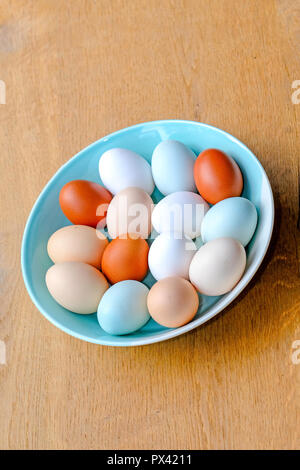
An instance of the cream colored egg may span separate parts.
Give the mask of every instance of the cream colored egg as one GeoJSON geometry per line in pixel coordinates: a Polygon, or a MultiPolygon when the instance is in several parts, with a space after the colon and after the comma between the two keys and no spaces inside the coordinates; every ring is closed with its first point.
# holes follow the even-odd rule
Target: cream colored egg
{"type": "Polygon", "coordinates": [[[205,295],[212,296],[216,296],[224,294],[230,291],[238,282],[241,278],[244,272],[246,264],[246,255],[245,250],[239,241],[231,238],[219,238],[208,242],[201,247],[194,256],[190,265],[189,274],[190,280],[199,292],[205,295]]]}
{"type": "Polygon", "coordinates": [[[108,208],[107,215],[107,228],[111,238],[115,238],[119,236],[123,236],[128,233],[147,239],[151,231],[151,218],[153,201],[149,195],[142,189],[135,187],[128,187],[114,196],[108,208]]]}
{"type": "Polygon", "coordinates": [[[182,326],[192,320],[197,312],[199,305],[199,298],[195,289],[189,281],[179,277],[168,277],[160,280],[152,286],[148,295],[147,302],[149,313],[156,322],[166,327],[175,328],[182,326]]]}
{"type": "Polygon", "coordinates": [[[104,250],[108,244],[108,240],[102,232],[90,226],[78,225],[70,225],[57,230],[49,239],[47,247],[48,254],[52,261],[56,263],[71,261],[83,262],[99,268],[104,250]]]}
{"type": "Polygon", "coordinates": [[[84,314],[90,314],[96,312],[100,301],[104,293],[108,288],[108,283],[103,274],[91,265],[79,262],[65,262],[55,264],[49,268],[46,274],[46,284],[49,291],[53,298],[63,307],[75,313],[84,314]]]}

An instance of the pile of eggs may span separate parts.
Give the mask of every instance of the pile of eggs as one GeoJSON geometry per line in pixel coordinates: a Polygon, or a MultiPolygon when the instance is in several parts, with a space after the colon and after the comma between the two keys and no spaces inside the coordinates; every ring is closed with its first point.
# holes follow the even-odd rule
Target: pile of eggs
{"type": "Polygon", "coordinates": [[[130,334],[143,327],[151,317],[162,326],[173,328],[179,327],[192,320],[198,311],[201,295],[216,296],[229,292],[241,279],[246,265],[245,247],[253,236],[257,223],[257,211],[252,202],[240,196],[243,189],[243,176],[236,162],[222,151],[215,149],[205,149],[198,157],[182,143],[174,140],[165,140],[158,144],[152,155],[151,165],[139,155],[127,149],[113,148],[105,152],[99,159],[99,172],[103,185],[84,180],[73,180],[61,188],[59,201],[62,211],[72,224],[57,230],[49,239],[47,247],[49,257],[54,263],[46,273],[46,285],[51,295],[61,306],[77,314],[91,314],[97,312],[98,321],[102,329],[112,335],[130,334]],[[156,186],[164,197],[154,206],[151,196],[156,186]],[[150,290],[143,282],[149,271],[156,281],[150,290]]]}

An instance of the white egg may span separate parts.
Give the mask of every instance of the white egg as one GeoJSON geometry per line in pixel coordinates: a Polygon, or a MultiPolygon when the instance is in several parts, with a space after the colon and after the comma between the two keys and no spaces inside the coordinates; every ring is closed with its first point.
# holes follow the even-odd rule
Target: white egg
{"type": "Polygon", "coordinates": [[[241,278],[244,272],[246,264],[246,255],[245,250],[241,243],[235,239],[231,238],[219,238],[208,242],[199,249],[194,256],[191,262],[189,270],[189,276],[192,283],[201,294],[212,296],[216,296],[224,294],[230,291],[238,282],[241,278]]]}
{"type": "Polygon", "coordinates": [[[158,144],[153,153],[151,164],[153,177],[155,184],[163,195],[167,195],[179,191],[196,191],[196,187],[194,179],[193,171],[195,159],[195,154],[187,147],[182,143],[175,140],[166,140],[158,144]]]}
{"type": "Polygon", "coordinates": [[[154,278],[157,280],[167,277],[178,276],[189,280],[189,267],[196,250],[196,246],[192,239],[183,235],[180,233],[166,233],[166,232],[159,235],[153,242],[150,248],[148,258],[148,263],[150,271],[154,278]]]}
{"type": "Polygon", "coordinates": [[[201,226],[203,218],[209,207],[208,205],[200,195],[189,191],[180,191],[171,194],[162,199],[155,207],[152,214],[152,223],[154,228],[158,233],[167,232],[181,232],[193,239],[199,236],[201,232],[201,226]]]}
{"type": "Polygon", "coordinates": [[[121,148],[113,148],[103,153],[99,161],[99,169],[100,177],[105,187],[114,195],[120,191],[128,187],[137,187],[142,189],[151,195],[154,189],[154,185],[151,168],[148,162],[138,154],[130,150],[121,148]]]}

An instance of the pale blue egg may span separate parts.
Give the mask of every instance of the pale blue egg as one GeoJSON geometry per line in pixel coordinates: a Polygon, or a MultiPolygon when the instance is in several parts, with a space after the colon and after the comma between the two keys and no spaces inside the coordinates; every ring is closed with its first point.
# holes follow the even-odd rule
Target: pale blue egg
{"type": "Polygon", "coordinates": [[[168,195],[175,192],[182,191],[190,191],[195,192],[196,190],[193,173],[193,169],[196,156],[193,151],[180,142],[175,140],[165,140],[158,144],[153,153],[151,163],[153,178],[156,186],[163,195],[168,195]]]}
{"type": "Polygon", "coordinates": [[[132,333],[141,328],[147,323],[150,318],[147,306],[147,297],[149,290],[145,285],[140,282],[133,280],[125,280],[112,285],[105,293],[102,298],[98,307],[97,317],[101,328],[110,335],[124,335],[132,333]]]}
{"type": "Polygon", "coordinates": [[[204,243],[217,238],[228,237],[237,239],[245,247],[250,241],[255,231],[257,223],[257,212],[255,206],[250,200],[240,197],[231,197],[223,200],[214,205],[206,214],[203,220],[201,228],[201,235],[204,243]]]}

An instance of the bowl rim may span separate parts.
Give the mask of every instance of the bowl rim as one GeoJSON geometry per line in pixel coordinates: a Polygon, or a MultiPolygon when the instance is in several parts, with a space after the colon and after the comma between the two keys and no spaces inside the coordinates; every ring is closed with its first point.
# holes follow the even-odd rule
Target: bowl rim
{"type": "Polygon", "coordinates": [[[113,132],[104,136],[85,147],[64,163],[54,174],[42,190],[34,203],[27,220],[23,235],[21,249],[21,268],[25,286],[31,299],[36,307],[50,322],[61,330],[76,338],[92,343],[106,346],[123,347],[146,345],[163,341],[179,336],[192,330],[205,323],[211,319],[232,303],[244,289],[254,276],[261,264],[269,247],[273,231],[275,214],[273,193],[269,179],[261,163],[251,150],[241,141],[229,133],[217,127],[197,121],[190,120],[170,119],[165,119],[161,120],[148,121],[129,126],[113,132]],[[36,212],[39,206],[47,195],[50,187],[59,173],[74,162],[84,152],[91,149],[109,138],[146,125],[172,124],[172,123],[189,125],[190,124],[215,131],[230,139],[246,150],[257,163],[265,179],[270,197],[271,203],[269,208],[271,212],[271,222],[269,226],[264,249],[262,254],[251,266],[236,286],[225,296],[224,296],[205,313],[201,317],[191,321],[187,324],[175,329],[168,329],[158,334],[146,336],[142,338],[130,339],[125,343],[118,343],[113,339],[101,339],[97,340],[86,335],[75,332],[69,328],[62,325],[56,320],[45,310],[32,290],[29,280],[27,264],[25,261],[25,255],[30,234],[30,228],[36,212]]]}

